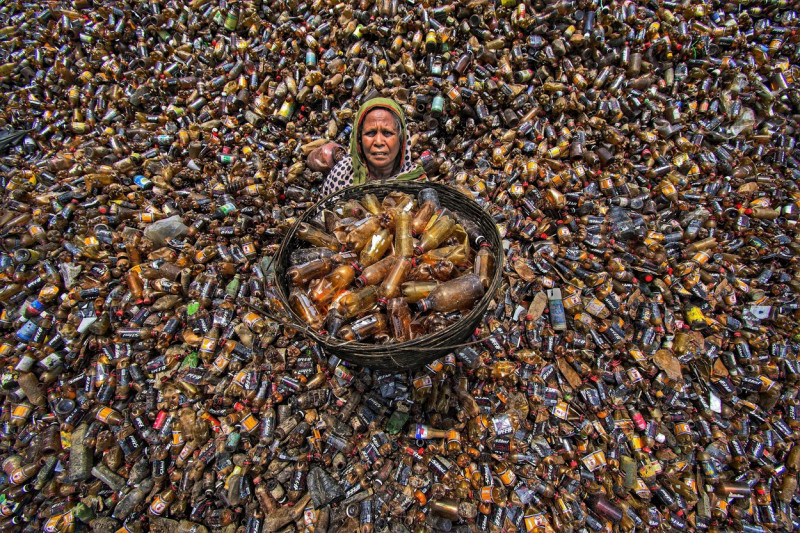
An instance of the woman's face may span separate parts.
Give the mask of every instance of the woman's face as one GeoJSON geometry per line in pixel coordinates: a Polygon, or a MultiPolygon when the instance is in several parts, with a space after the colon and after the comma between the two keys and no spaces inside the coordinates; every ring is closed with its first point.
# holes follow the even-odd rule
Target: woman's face
{"type": "Polygon", "coordinates": [[[390,177],[400,149],[400,133],[397,127],[394,116],[389,110],[377,108],[371,111],[365,116],[361,129],[361,139],[362,149],[370,172],[375,174],[379,177],[390,177]]]}

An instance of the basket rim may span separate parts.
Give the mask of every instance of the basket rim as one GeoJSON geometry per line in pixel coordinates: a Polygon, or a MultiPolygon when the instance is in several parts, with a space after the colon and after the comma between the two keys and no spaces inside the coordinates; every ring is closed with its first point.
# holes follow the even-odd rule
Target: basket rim
{"type": "Polygon", "coordinates": [[[368,358],[391,357],[393,352],[403,351],[432,350],[442,351],[446,346],[432,346],[430,341],[444,338],[457,333],[459,325],[474,322],[478,315],[483,316],[501,283],[505,257],[502,251],[502,240],[496,224],[489,214],[475,201],[457,189],[440,183],[390,180],[386,181],[375,181],[343,188],[321,199],[299,216],[286,234],[273,259],[275,263],[275,283],[277,295],[286,312],[294,323],[288,326],[301,330],[324,348],[336,351],[352,349],[354,358],[368,358]],[[433,188],[444,195],[444,203],[456,203],[460,201],[484,217],[482,229],[490,229],[490,235],[484,235],[491,244],[495,258],[494,272],[488,288],[471,310],[457,321],[441,330],[399,343],[381,344],[371,344],[352,341],[345,341],[321,334],[309,328],[291,308],[288,299],[288,283],[284,275],[284,264],[296,239],[295,235],[301,223],[306,223],[321,210],[329,206],[343,197],[347,199],[372,192],[397,190],[412,193],[425,188],[433,188]]]}

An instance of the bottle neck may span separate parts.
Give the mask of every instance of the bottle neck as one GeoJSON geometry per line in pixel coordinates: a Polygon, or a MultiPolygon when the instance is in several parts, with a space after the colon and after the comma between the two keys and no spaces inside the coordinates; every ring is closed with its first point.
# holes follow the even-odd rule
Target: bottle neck
{"type": "Polygon", "coordinates": [[[429,310],[432,304],[430,298],[426,298],[421,300],[416,304],[417,310],[419,312],[425,312],[429,310]]]}

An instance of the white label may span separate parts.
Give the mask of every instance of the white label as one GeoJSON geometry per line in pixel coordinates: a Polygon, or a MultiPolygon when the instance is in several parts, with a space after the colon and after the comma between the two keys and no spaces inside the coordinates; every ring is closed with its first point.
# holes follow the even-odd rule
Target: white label
{"type": "Polygon", "coordinates": [[[80,323],[77,329],[78,333],[85,333],[90,326],[97,321],[97,317],[89,317],[87,318],[83,318],[80,323]]]}
{"type": "Polygon", "coordinates": [[[717,413],[721,413],[722,409],[722,405],[721,400],[714,392],[710,392],[709,398],[709,402],[711,410],[717,413]]]}
{"type": "Polygon", "coordinates": [[[752,315],[754,317],[760,320],[768,319],[771,311],[771,306],[750,306],[749,311],[752,315]]]}

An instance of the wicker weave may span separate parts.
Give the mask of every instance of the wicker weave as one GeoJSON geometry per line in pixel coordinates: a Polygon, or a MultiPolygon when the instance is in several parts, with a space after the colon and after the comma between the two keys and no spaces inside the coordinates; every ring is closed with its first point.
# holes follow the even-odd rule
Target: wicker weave
{"type": "Polygon", "coordinates": [[[455,350],[469,338],[483,317],[494,294],[500,285],[504,258],[499,234],[493,219],[473,201],[457,190],[440,184],[397,181],[374,182],[341,190],[323,199],[304,213],[287,233],[275,257],[275,268],[277,291],[280,300],[290,315],[295,327],[308,335],[328,352],[346,361],[374,369],[395,370],[416,368],[455,350]],[[419,191],[427,187],[434,188],[437,192],[442,206],[467,217],[478,225],[493,251],[495,262],[495,268],[489,288],[472,310],[456,323],[440,331],[402,343],[381,345],[342,341],[319,334],[301,325],[302,321],[290,308],[288,303],[289,285],[286,275],[291,254],[295,249],[306,246],[294,237],[301,222],[308,222],[322,209],[332,207],[338,200],[359,199],[371,192],[381,199],[394,190],[417,196],[419,191]]]}

